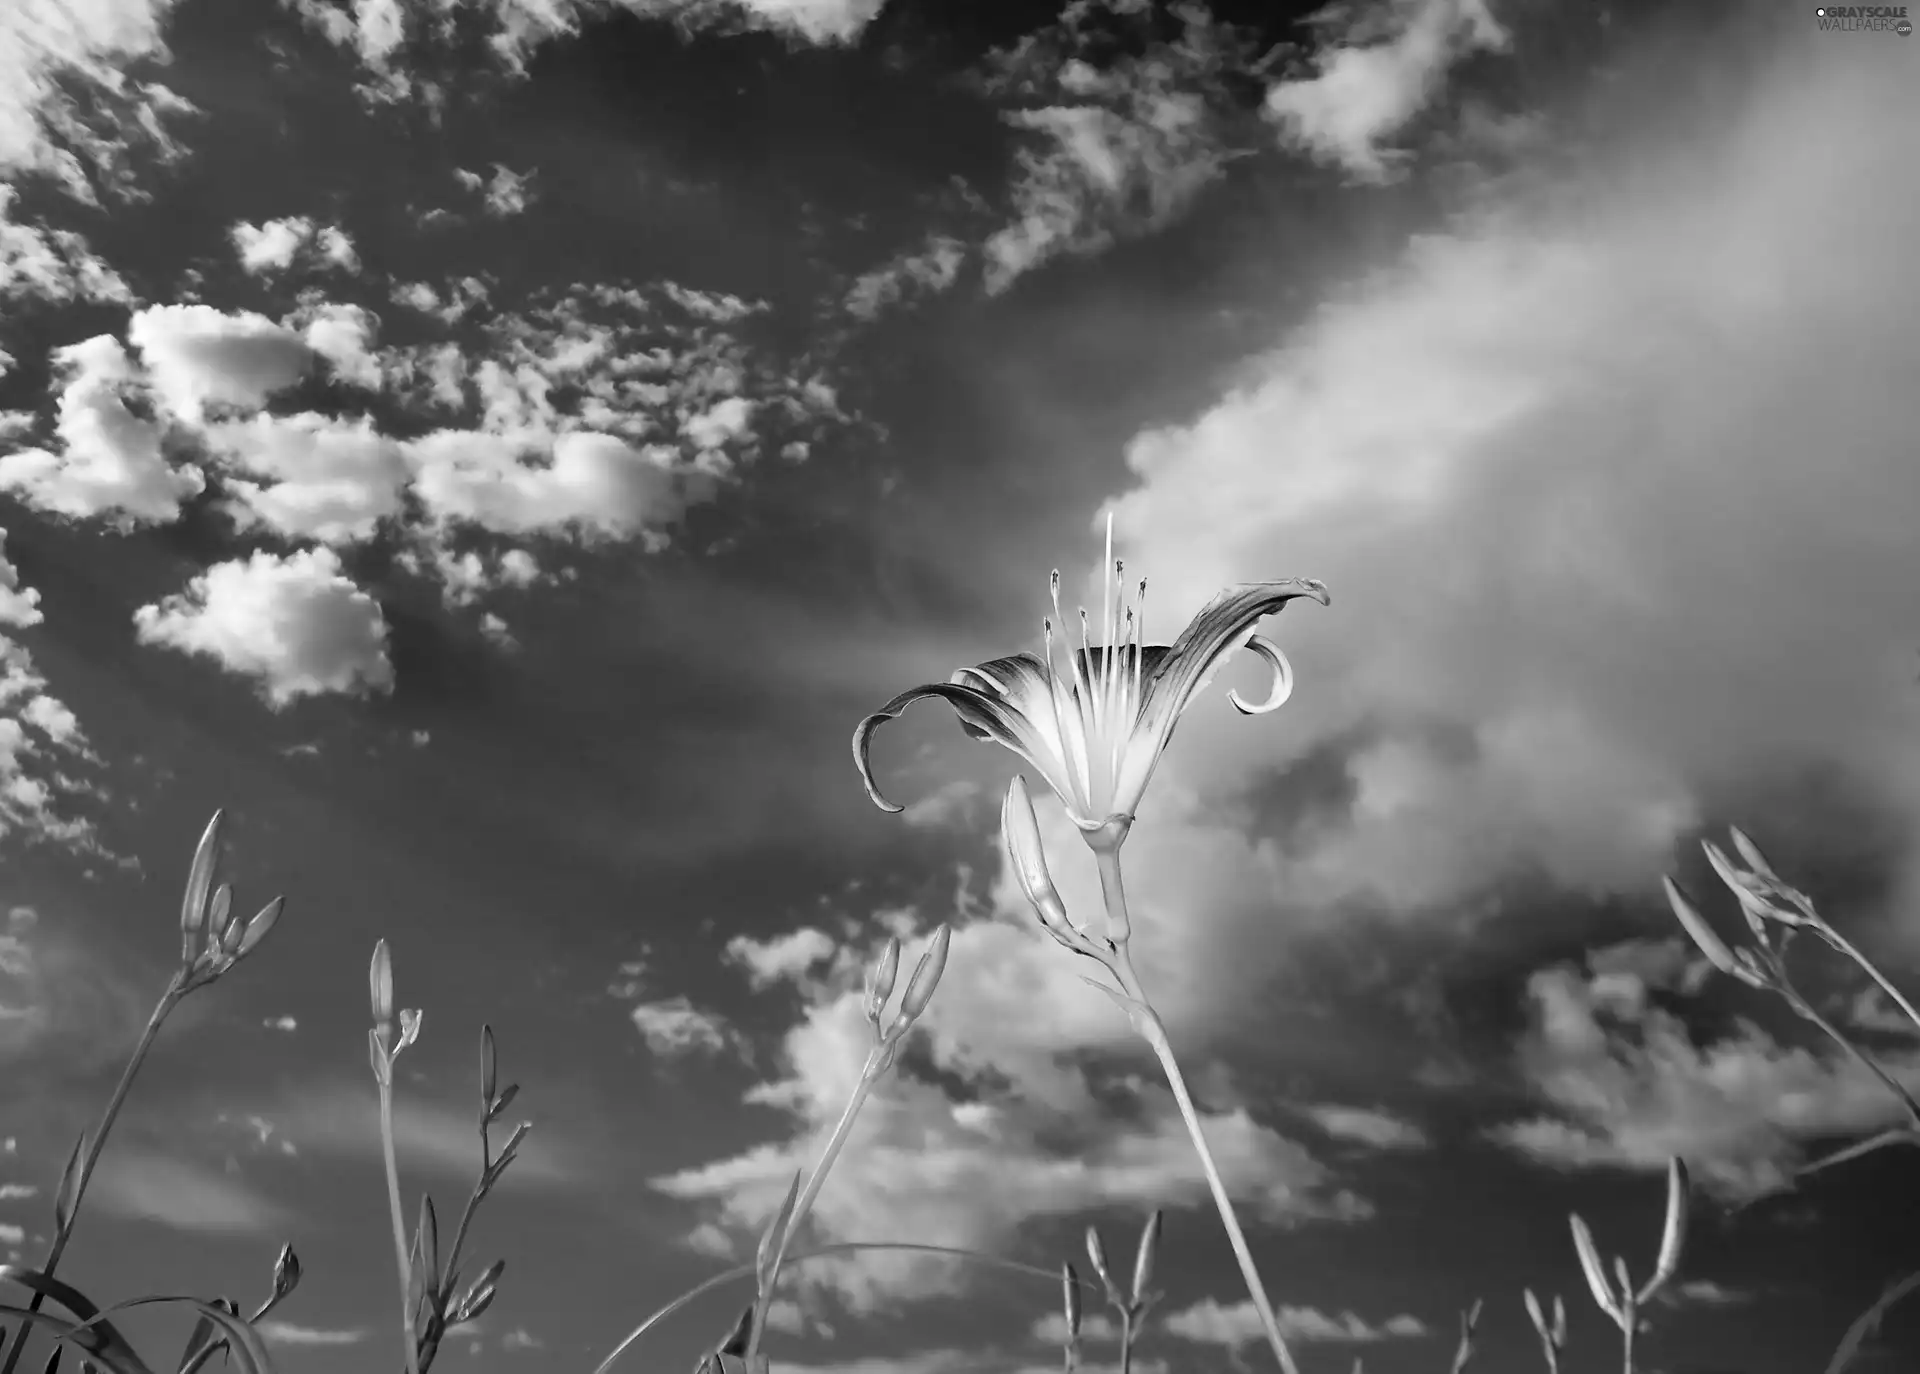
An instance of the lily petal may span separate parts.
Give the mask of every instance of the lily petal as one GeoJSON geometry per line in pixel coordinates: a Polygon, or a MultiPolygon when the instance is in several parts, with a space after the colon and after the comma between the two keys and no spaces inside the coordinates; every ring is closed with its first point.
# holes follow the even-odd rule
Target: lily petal
{"type": "Polygon", "coordinates": [[[1276,710],[1290,698],[1294,684],[1294,674],[1289,662],[1277,646],[1265,636],[1257,633],[1248,637],[1244,646],[1266,660],[1274,670],[1275,680],[1267,698],[1259,703],[1250,705],[1240,695],[1237,689],[1229,692],[1229,702],[1242,714],[1263,714],[1276,710]]]}
{"type": "Polygon", "coordinates": [[[1123,760],[1115,794],[1127,803],[1122,809],[1128,812],[1141,796],[1181,714],[1229,655],[1250,642],[1253,629],[1261,619],[1282,609],[1288,601],[1306,596],[1328,606],[1329,597],[1324,584],[1312,579],[1288,579],[1232,587],[1219,594],[1193,618],[1159,662],[1150,681],[1143,684],[1143,698],[1135,737],[1123,760]]]}
{"type": "MultiPolygon", "coordinates": [[[[962,682],[926,683],[901,693],[859,723],[851,739],[854,758],[870,798],[882,811],[899,812],[904,808],[884,798],[873,775],[869,755],[872,737],[882,723],[899,717],[909,705],[924,698],[940,698],[953,708],[962,726],[971,737],[1000,744],[1024,758],[1044,776],[1049,785],[1065,797],[1074,795],[1060,750],[1036,722],[1028,718],[1011,699],[962,682]]],[[[990,668],[1014,661],[998,659],[990,668]]]]}

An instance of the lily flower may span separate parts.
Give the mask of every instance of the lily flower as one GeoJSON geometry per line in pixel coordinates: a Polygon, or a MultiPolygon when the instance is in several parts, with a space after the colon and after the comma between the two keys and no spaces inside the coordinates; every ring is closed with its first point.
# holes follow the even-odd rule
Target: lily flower
{"type": "Polygon", "coordinates": [[[1112,558],[1112,521],[1108,518],[1101,643],[1092,642],[1087,611],[1080,609],[1080,648],[1063,643],[1062,663],[1056,665],[1054,637],[1062,629],[1059,570],[1050,575],[1053,615],[1043,620],[1041,654],[1024,652],[958,670],[947,682],[922,684],[901,693],[859,723],[852,740],[853,755],[871,799],[888,813],[904,809],[883,797],[873,776],[869,754],[872,737],[883,722],[897,718],[912,702],[931,697],[949,702],[968,736],[1010,748],[1039,771],[1083,833],[1128,827],[1178,720],[1221,663],[1242,647],[1257,653],[1274,670],[1275,681],[1266,699],[1251,704],[1232,691],[1228,701],[1243,714],[1262,714],[1279,708],[1292,693],[1293,671],[1278,647],[1254,629],[1261,620],[1300,596],[1329,604],[1327,589],[1318,580],[1290,579],[1233,586],[1216,595],[1169,646],[1145,643],[1143,580],[1133,606],[1125,605],[1124,564],[1112,558]]]}

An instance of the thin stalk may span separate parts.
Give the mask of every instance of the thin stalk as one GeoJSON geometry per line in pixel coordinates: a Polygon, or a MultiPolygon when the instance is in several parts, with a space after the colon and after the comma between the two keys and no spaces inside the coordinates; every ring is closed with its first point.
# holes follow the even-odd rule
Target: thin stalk
{"type": "MultiPolygon", "coordinates": [[[[79,1213],[81,1201],[108,1137],[133,1083],[167,1016],[186,994],[186,973],[183,969],[173,975],[150,1016],[113,1091],[82,1160],[74,1194],[63,1221],[58,1226],[46,1257],[39,1267],[42,1274],[52,1278],[68,1244],[79,1213]]],[[[0,1374],[12,1374],[21,1358],[32,1322],[22,1322],[4,1364],[0,1366],[0,1374]]],[[[27,1311],[37,1313],[46,1301],[44,1292],[34,1292],[27,1311]]]]}
{"type": "Polygon", "coordinates": [[[827,1174],[841,1150],[857,1115],[888,1062],[888,1046],[877,1046],[868,1053],[858,1082],[804,1187],[790,1218],[776,1241],[766,1287],[755,1304],[745,1351],[745,1362],[751,1368],[764,1332],[772,1292],[788,1247],[814,1202],[827,1174]]]}
{"type": "MultiPolygon", "coordinates": [[[[894,1242],[838,1242],[790,1255],[791,1262],[796,1264],[828,1256],[872,1250],[885,1250],[939,1254],[971,1260],[977,1263],[1057,1281],[1059,1275],[1054,1271],[963,1248],[926,1243],[894,1242]]],[[[754,1276],[756,1264],[747,1263],[734,1267],[701,1282],[647,1317],[607,1356],[598,1364],[592,1374],[604,1374],[626,1350],[656,1325],[704,1294],[740,1278],[754,1276]]]]}
{"type": "Polygon", "coordinates": [[[1820,933],[1823,938],[1865,972],[1916,1026],[1920,1029],[1920,1012],[1902,993],[1860,950],[1832,927],[1822,923],[1820,933]]]}
{"type": "Polygon", "coordinates": [[[1623,1325],[1623,1364],[1624,1374],[1634,1374],[1635,1335],[1638,1324],[1638,1315],[1630,1296],[1624,1302],[1622,1308],[1625,1319],[1623,1325]]]}
{"type": "Polygon", "coordinates": [[[1792,984],[1783,977],[1781,981],[1782,994],[1796,1013],[1819,1029],[1856,1061],[1880,1080],[1902,1104],[1910,1121],[1916,1130],[1920,1130],[1920,1102],[1871,1055],[1855,1044],[1822,1016],[1792,984]]]}
{"type": "Polygon", "coordinates": [[[1160,1063],[1195,1148],[1222,1223],[1276,1359],[1285,1374],[1300,1374],[1286,1343],[1229,1196],[1203,1132],[1198,1115],[1159,1016],[1144,993],[1129,954],[1131,926],[1118,852],[1127,830],[1121,826],[1112,838],[1099,834],[1087,836],[1098,863],[1107,910],[1108,936],[1114,946],[1114,968],[1124,991],[1142,1010],[1132,1018],[1136,1029],[1148,1043],[1160,1063]]]}
{"type": "Polygon", "coordinates": [[[1121,1315],[1119,1374],[1131,1374],[1133,1331],[1132,1312],[1123,1308],[1121,1315]]]}
{"type": "Polygon", "coordinates": [[[401,1200],[394,1139],[391,1076],[391,1058],[389,1067],[378,1083],[380,1103],[380,1128],[392,1231],[395,1244],[400,1294],[401,1331],[408,1374],[420,1374],[413,1330],[411,1295],[411,1267],[401,1200]]]}

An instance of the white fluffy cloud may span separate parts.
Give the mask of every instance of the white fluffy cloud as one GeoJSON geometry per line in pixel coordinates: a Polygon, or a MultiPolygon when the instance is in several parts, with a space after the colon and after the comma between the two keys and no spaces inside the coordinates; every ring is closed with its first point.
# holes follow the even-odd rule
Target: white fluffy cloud
{"type": "MultiPolygon", "coordinates": [[[[1880,1080],[1825,1041],[1810,1049],[1785,1046],[1745,1021],[1724,1038],[1697,1042],[1677,1012],[1654,996],[1690,985],[1684,956],[1674,940],[1622,959],[1618,950],[1593,955],[1586,968],[1561,965],[1537,971],[1526,986],[1531,1025],[1517,1052],[1522,1075],[1554,1113],[1507,1124],[1494,1137],[1515,1152],[1554,1168],[1657,1171],[1674,1155],[1686,1158],[1704,1184],[1732,1196],[1780,1186],[1808,1142],[1838,1135],[1867,1134],[1895,1123],[1901,1107],[1880,1080]]],[[[1920,1059],[1910,1053],[1884,1059],[1910,1088],[1920,1089],[1920,1059]]]]}
{"type": "Polygon", "coordinates": [[[250,310],[225,313],[203,304],[153,306],[135,313],[128,325],[127,340],[138,352],[154,391],[170,413],[188,422],[199,422],[209,404],[221,404],[249,410],[260,408],[270,396],[298,381],[312,365],[314,351],[292,330],[250,310]]]}
{"type": "Polygon", "coordinates": [[[306,216],[268,220],[258,226],[244,220],[233,225],[228,233],[244,270],[255,275],[288,270],[298,259],[352,273],[359,270],[359,260],[350,236],[336,226],[318,225],[306,216]]]}
{"type": "Polygon", "coordinates": [[[261,550],[245,560],[225,561],[192,580],[186,591],[137,609],[134,618],[138,640],[212,658],[230,671],[257,679],[268,702],[278,709],[305,695],[389,690],[393,673],[386,651],[387,626],[378,604],[342,573],[338,556],[324,548],[279,556],[261,550]]]}
{"type": "Polygon", "coordinates": [[[210,449],[223,458],[231,470],[221,484],[233,499],[235,512],[245,523],[260,523],[283,535],[334,544],[368,539],[381,520],[397,515],[409,473],[397,444],[376,432],[369,421],[339,419],[308,412],[291,416],[256,415],[248,419],[214,423],[205,432],[210,449]]]}
{"type": "Polygon", "coordinates": [[[202,491],[205,479],[197,466],[171,463],[162,450],[162,425],[131,408],[128,400],[140,398],[140,374],[116,338],[104,335],[54,351],[53,361],[62,378],[54,429],[61,443],[59,451],[29,447],[0,457],[0,487],[16,493],[37,508],[72,517],[107,517],[126,522],[167,523],[178,517],[182,503],[202,491]]]}
{"type": "MultiPolygon", "coordinates": [[[[1001,1251],[1029,1218],[1070,1216],[1100,1207],[1207,1207],[1207,1185],[1172,1099],[1157,1082],[1127,1080],[1136,1108],[1118,1119],[1095,1098],[1081,1054],[1122,1044],[1131,1033],[1112,1005],[1075,980],[1066,956],[1001,923],[980,921],[956,931],[946,974],[925,1017],[926,1050],[939,1067],[977,1083],[977,1099],[958,1103],[933,1084],[899,1073],[889,1077],[865,1107],[816,1204],[816,1224],[825,1240],[900,1233],[941,1244],[1001,1251]]],[[[784,1077],[753,1088],[748,1100],[793,1114],[794,1136],[654,1181],[671,1196],[708,1203],[727,1226],[755,1235],[779,1204],[794,1168],[812,1158],[845,1104],[871,1040],[857,985],[870,952],[845,951],[828,976],[811,982],[794,971],[818,966],[799,954],[816,942],[797,938],[765,961],[801,981],[807,1003],[803,1018],[783,1039],[784,1077]]],[[[1248,1219],[1283,1225],[1307,1219],[1352,1220],[1369,1214],[1365,1203],[1340,1189],[1306,1150],[1256,1121],[1236,1102],[1203,1103],[1207,1137],[1227,1186],[1248,1219]]],[[[937,1256],[828,1259],[809,1266],[804,1281],[833,1289],[857,1308],[869,1309],[885,1295],[922,1296],[956,1290],[963,1273],[937,1256]]],[[[918,952],[911,941],[903,959],[902,984],[918,952]]]]}
{"type": "Polygon", "coordinates": [[[1482,0],[1382,0],[1373,7],[1356,11],[1340,5],[1317,16],[1323,24],[1345,24],[1349,30],[1314,53],[1313,74],[1283,80],[1268,88],[1264,110],[1289,145],[1365,180],[1386,180],[1393,172],[1396,160],[1384,144],[1430,105],[1453,64],[1469,52],[1504,49],[1509,37],[1482,0]]]}
{"type": "MultiPolygon", "coordinates": [[[[1673,92],[1626,71],[1617,87],[1612,138],[1584,162],[1595,187],[1543,172],[1409,248],[1398,263],[1334,297],[1243,369],[1241,384],[1193,423],[1140,435],[1128,454],[1138,484],[1116,506],[1128,564],[1153,579],[1159,639],[1222,584],[1279,575],[1321,576],[1332,590],[1332,609],[1304,606],[1271,623],[1299,673],[1294,700],[1276,716],[1247,721],[1210,695],[1183,722],[1164,779],[1199,779],[1230,795],[1319,749],[1343,760],[1350,794],[1239,887],[1245,901],[1265,894],[1281,918],[1358,898],[1395,911],[1456,910],[1462,898],[1517,872],[1596,892],[1654,894],[1674,836],[1700,819],[1704,800],[1768,767],[1838,769],[1920,836],[1920,740],[1913,728],[1911,588],[1920,582],[1920,474],[1911,457],[1920,396],[1900,379],[1920,347],[1920,279],[1904,266],[1920,226],[1908,170],[1880,136],[1891,111],[1920,118],[1920,91],[1880,66],[1860,67],[1831,46],[1756,69],[1679,117],[1673,92]],[[1855,228],[1840,251],[1829,234],[1836,215],[1855,228]]],[[[1135,837],[1188,823],[1157,782],[1135,837]]],[[[1244,934],[1226,957],[1260,957],[1244,934]]]]}

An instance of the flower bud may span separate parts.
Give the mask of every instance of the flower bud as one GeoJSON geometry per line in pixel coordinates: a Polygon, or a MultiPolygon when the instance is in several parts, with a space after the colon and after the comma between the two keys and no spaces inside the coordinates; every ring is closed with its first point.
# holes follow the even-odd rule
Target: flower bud
{"type": "Polygon", "coordinates": [[[902,1030],[914,1023],[929,1005],[945,967],[950,946],[951,930],[947,925],[941,925],[918,961],[902,1000],[896,1027],[902,1030]]]}

